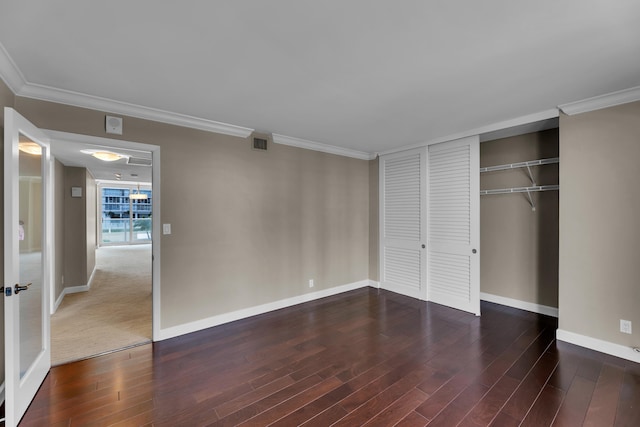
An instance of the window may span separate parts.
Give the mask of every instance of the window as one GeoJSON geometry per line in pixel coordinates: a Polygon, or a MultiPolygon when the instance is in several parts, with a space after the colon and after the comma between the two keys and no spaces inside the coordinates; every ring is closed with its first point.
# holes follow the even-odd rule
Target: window
{"type": "Polygon", "coordinates": [[[100,243],[104,245],[145,243],[151,241],[152,209],[152,188],[140,188],[140,193],[147,195],[147,199],[130,199],[128,195],[138,192],[137,186],[132,186],[118,187],[101,187],[100,205],[101,223],[101,236],[100,243]]]}

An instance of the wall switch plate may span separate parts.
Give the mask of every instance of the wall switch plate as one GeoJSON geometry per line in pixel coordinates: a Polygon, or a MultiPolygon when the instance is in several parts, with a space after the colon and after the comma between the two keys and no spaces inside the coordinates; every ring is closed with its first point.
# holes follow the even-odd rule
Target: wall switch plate
{"type": "Polygon", "coordinates": [[[628,320],[626,320],[620,319],[620,332],[628,334],[632,334],[632,322],[628,320]]]}
{"type": "Polygon", "coordinates": [[[163,224],[163,234],[166,235],[170,235],[171,233],[171,224],[163,224]]]}
{"type": "Polygon", "coordinates": [[[72,188],[71,186],[71,197],[74,198],[82,198],[82,187],[73,186],[72,188]]]}
{"type": "Polygon", "coordinates": [[[310,288],[314,287],[314,281],[315,280],[311,279],[309,281],[309,286],[310,288]]]}

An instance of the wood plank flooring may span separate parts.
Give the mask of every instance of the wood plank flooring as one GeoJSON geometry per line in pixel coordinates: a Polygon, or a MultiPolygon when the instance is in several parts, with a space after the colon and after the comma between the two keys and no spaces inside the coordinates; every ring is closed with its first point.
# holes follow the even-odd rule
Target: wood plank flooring
{"type": "Polygon", "coordinates": [[[24,417],[21,426],[238,426],[483,426],[640,426],[640,365],[555,341],[556,319],[483,302],[481,317],[375,289],[361,289],[172,339],[53,368],[24,417]]]}

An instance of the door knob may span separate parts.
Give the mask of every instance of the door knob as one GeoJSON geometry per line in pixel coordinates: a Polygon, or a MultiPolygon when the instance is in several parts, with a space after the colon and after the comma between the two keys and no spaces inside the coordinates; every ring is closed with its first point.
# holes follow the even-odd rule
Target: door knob
{"type": "Polygon", "coordinates": [[[475,254],[477,253],[477,250],[476,249],[472,249],[472,253],[475,254]]]}
{"type": "Polygon", "coordinates": [[[427,246],[424,244],[422,244],[421,247],[424,248],[427,246]]]}
{"type": "Polygon", "coordinates": [[[14,294],[19,294],[19,292],[27,290],[32,284],[33,283],[29,283],[26,285],[22,285],[16,284],[14,287],[14,294]]]}

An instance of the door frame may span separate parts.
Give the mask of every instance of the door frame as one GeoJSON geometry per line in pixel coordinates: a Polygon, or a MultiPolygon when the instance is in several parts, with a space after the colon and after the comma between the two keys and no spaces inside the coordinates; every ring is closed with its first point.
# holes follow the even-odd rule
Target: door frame
{"type": "MultiPolygon", "coordinates": [[[[143,143],[77,134],[52,130],[41,129],[49,138],[52,145],[57,141],[105,146],[107,147],[137,150],[151,152],[152,158],[152,187],[154,194],[152,200],[153,219],[152,224],[152,342],[161,341],[161,300],[160,296],[161,282],[161,222],[160,197],[161,193],[160,146],[143,143]]],[[[50,286],[56,286],[53,282],[50,286]]]]}

